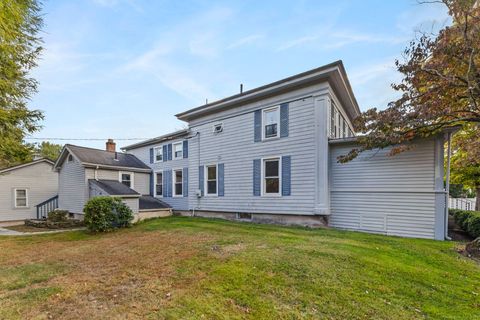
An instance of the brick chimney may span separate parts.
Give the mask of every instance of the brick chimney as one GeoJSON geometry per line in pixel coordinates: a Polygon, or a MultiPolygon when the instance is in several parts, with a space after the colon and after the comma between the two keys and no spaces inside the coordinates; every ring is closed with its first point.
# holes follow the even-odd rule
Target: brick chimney
{"type": "Polygon", "coordinates": [[[116,152],[116,144],[113,139],[108,139],[106,143],[106,151],[111,152],[116,152]]]}

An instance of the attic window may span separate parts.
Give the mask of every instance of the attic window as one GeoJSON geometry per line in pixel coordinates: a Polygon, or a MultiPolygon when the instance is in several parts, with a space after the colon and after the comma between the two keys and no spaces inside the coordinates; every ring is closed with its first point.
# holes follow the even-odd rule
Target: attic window
{"type": "Polygon", "coordinates": [[[68,156],[68,162],[72,162],[73,161],[73,157],[70,153],[68,156]]]}
{"type": "Polygon", "coordinates": [[[223,123],[218,123],[213,126],[213,133],[216,134],[223,132],[223,123]]]}

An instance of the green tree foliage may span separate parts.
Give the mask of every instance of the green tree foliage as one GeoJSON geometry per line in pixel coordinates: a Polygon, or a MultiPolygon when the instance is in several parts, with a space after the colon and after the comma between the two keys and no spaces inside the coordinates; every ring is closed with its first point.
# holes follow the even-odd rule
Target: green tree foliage
{"type": "Polygon", "coordinates": [[[461,184],[476,191],[476,210],[480,210],[480,158],[475,158],[471,156],[474,153],[480,148],[480,137],[478,136],[480,131],[475,125],[467,125],[464,129],[453,136],[452,143],[451,176],[451,182],[461,184]]]}
{"type": "Polygon", "coordinates": [[[40,144],[36,146],[36,153],[40,155],[42,157],[47,158],[52,160],[56,160],[59,156],[62,149],[62,145],[52,143],[45,141],[40,144]]]}
{"type": "Polygon", "coordinates": [[[349,161],[365,150],[392,146],[391,155],[410,149],[415,146],[414,139],[428,137],[440,133],[444,128],[471,125],[476,134],[470,137],[468,144],[478,146],[465,149],[468,159],[480,159],[480,131],[478,126],[480,118],[480,6],[477,0],[443,0],[453,21],[452,25],[444,28],[436,35],[426,34],[421,35],[418,40],[414,40],[404,52],[405,62],[396,61],[397,70],[403,75],[402,83],[392,85],[394,89],[402,95],[398,100],[391,102],[385,110],[380,111],[375,108],[368,110],[355,120],[356,131],[365,134],[358,139],[360,146],[338,159],[342,162],[349,161]]]}
{"type": "Polygon", "coordinates": [[[41,39],[38,35],[43,23],[40,13],[40,4],[35,0],[0,0],[0,7],[0,167],[11,165],[25,161],[31,154],[34,145],[22,143],[25,135],[33,133],[39,129],[38,121],[44,118],[41,111],[28,109],[27,104],[30,99],[37,91],[37,81],[29,76],[30,70],[36,66],[36,62],[42,49],[41,44],[41,39]]]}

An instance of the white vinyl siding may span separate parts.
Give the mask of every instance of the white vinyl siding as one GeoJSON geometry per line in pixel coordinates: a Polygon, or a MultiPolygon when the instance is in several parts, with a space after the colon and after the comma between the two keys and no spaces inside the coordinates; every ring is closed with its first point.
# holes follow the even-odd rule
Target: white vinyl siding
{"type": "MultiPolygon", "coordinates": [[[[128,153],[135,155],[139,159],[152,168],[153,171],[164,171],[171,170],[181,168],[189,167],[189,158],[184,158],[172,161],[166,161],[155,163],[150,163],[149,156],[149,149],[153,147],[154,148],[171,143],[173,144],[178,143],[183,143],[184,138],[178,140],[174,140],[160,144],[145,146],[134,149],[128,150],[128,153]]],[[[166,197],[163,195],[162,201],[169,204],[174,210],[188,210],[189,197],[166,197]]],[[[144,181],[147,188],[144,192],[136,191],[144,194],[148,194],[149,179],[147,174],[147,179],[144,181]]],[[[135,183],[138,184],[139,174],[136,172],[135,183]]],[[[212,127],[210,125],[209,134],[213,135],[211,131],[212,127]]],[[[190,185],[192,185],[191,177],[189,177],[190,185]]],[[[191,189],[190,192],[194,192],[195,189],[191,189]]],[[[195,188],[199,187],[195,184],[195,188]]],[[[191,156],[190,151],[188,156],[191,156]]],[[[173,152],[173,145],[172,147],[172,154],[173,152]]],[[[173,186],[173,180],[172,182],[172,188],[173,186]]],[[[190,144],[191,139],[189,141],[190,144]]]]}
{"type": "Polygon", "coordinates": [[[30,219],[36,218],[36,205],[58,194],[58,173],[52,170],[52,165],[46,162],[39,162],[37,163],[0,174],[0,221],[8,221],[30,219]],[[15,190],[27,190],[27,207],[16,207],[15,204],[16,197],[15,190]]]}
{"type": "Polygon", "coordinates": [[[433,140],[419,142],[413,150],[404,152],[395,156],[388,156],[389,149],[366,151],[353,161],[345,164],[337,163],[336,158],[340,155],[345,154],[351,149],[353,145],[334,145],[330,146],[331,176],[330,186],[331,198],[331,210],[332,214],[330,223],[334,227],[393,235],[426,238],[434,238],[436,195],[440,190],[435,190],[435,168],[434,161],[435,149],[433,140]]]}
{"type": "Polygon", "coordinates": [[[211,134],[213,123],[217,123],[220,119],[216,119],[197,126],[191,126],[192,137],[189,141],[189,160],[190,164],[189,179],[190,183],[189,198],[190,209],[237,212],[292,214],[304,214],[311,215],[315,213],[315,161],[316,149],[315,130],[311,130],[315,125],[314,100],[310,96],[293,101],[289,100],[289,136],[282,139],[274,139],[258,143],[254,143],[254,110],[272,105],[279,105],[285,101],[274,103],[264,101],[257,104],[241,106],[241,110],[252,110],[241,114],[221,119],[226,129],[220,136],[211,134]],[[276,197],[274,202],[269,196],[253,196],[253,160],[268,158],[272,156],[290,155],[292,159],[291,172],[291,195],[284,197],[276,197]],[[206,197],[197,198],[195,191],[199,188],[198,183],[198,136],[195,137],[196,132],[200,132],[200,144],[201,154],[200,165],[219,162],[225,164],[224,181],[225,196],[221,197],[206,197]]]}

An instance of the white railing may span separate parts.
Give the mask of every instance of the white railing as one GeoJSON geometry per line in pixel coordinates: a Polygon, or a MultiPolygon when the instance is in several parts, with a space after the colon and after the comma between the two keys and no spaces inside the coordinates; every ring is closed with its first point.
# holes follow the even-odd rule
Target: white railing
{"type": "Polygon", "coordinates": [[[475,210],[476,198],[449,198],[449,208],[452,209],[458,209],[462,210],[473,211],[475,210]]]}

